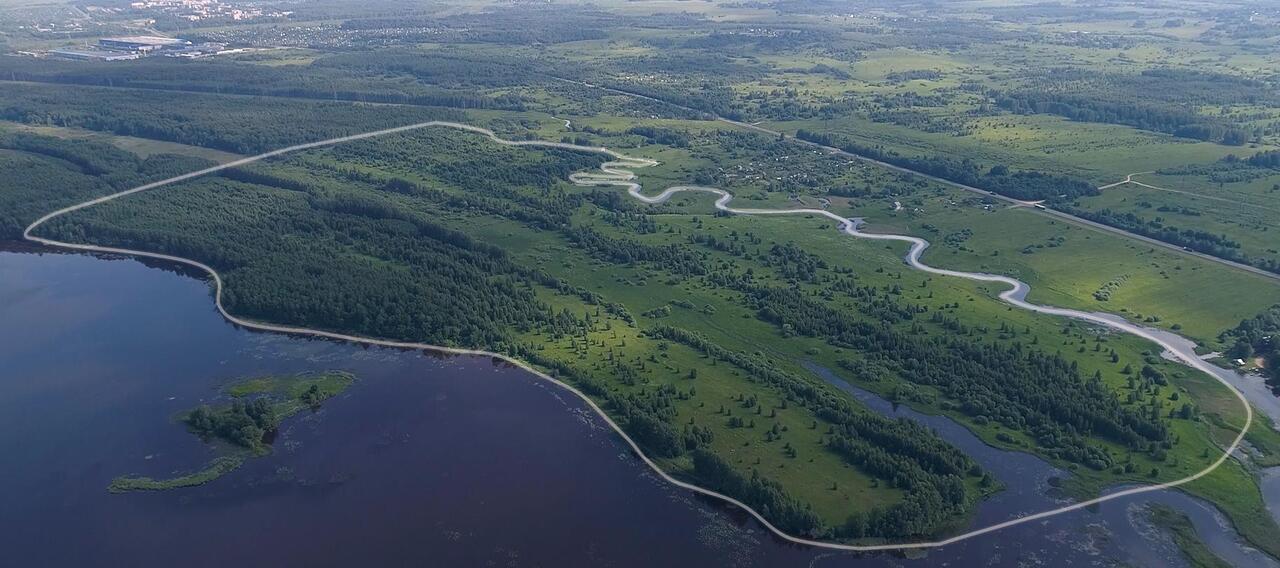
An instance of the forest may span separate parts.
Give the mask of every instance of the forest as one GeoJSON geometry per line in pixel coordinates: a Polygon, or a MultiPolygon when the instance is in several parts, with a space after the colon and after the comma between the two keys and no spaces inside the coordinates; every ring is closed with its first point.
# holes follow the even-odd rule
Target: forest
{"type": "MultiPolygon", "coordinates": [[[[852,538],[931,534],[950,519],[972,507],[975,497],[962,481],[966,477],[983,477],[983,472],[972,460],[954,448],[931,439],[924,427],[908,419],[892,419],[854,408],[846,399],[834,396],[796,376],[777,369],[757,356],[729,351],[711,342],[700,334],[668,326],[658,326],[647,331],[653,336],[680,342],[715,358],[748,371],[758,380],[772,383],[790,398],[815,409],[819,415],[832,424],[826,443],[827,448],[857,466],[887,480],[892,487],[907,490],[906,500],[891,507],[852,513],[845,523],[833,529],[838,536],[852,538]]],[[[711,464],[698,468],[699,455],[695,454],[695,475],[716,487],[721,485],[723,475],[711,464]]]]}
{"type": "MultiPolygon", "coordinates": [[[[468,219],[501,218],[609,270],[643,270],[656,282],[690,281],[725,293],[782,337],[814,337],[850,354],[847,369],[856,376],[877,375],[936,390],[953,410],[981,424],[992,423],[1026,435],[1043,456],[1098,472],[1125,471],[1128,464],[1107,446],[1161,459],[1175,444],[1169,432],[1169,419],[1160,405],[1125,404],[1097,376],[1085,377],[1072,362],[1027,343],[999,343],[903,297],[901,287],[874,287],[793,243],[765,242],[750,234],[725,240],[707,235],[677,233],[668,216],[655,215],[605,189],[568,189],[567,174],[599,166],[601,156],[562,150],[497,147],[476,136],[429,130],[391,138],[369,140],[241,168],[56,220],[40,230],[65,240],[102,242],[196,258],[217,268],[226,281],[225,306],[243,317],[365,335],[498,350],[537,364],[596,398],[649,455],[684,466],[680,474],[749,501],[798,533],[852,538],[900,538],[933,534],[972,509],[993,483],[971,459],[914,422],[872,414],[821,381],[782,369],[760,354],[726,348],[701,331],[662,323],[673,309],[640,310],[613,287],[592,286],[579,272],[550,270],[478,233],[468,219]],[[795,459],[797,435],[768,422],[783,410],[811,413],[819,450],[907,497],[895,504],[820,518],[784,484],[752,465],[725,461],[724,439],[732,432],[755,429],[787,459],[795,459]],[[704,401],[691,410],[694,381],[732,369],[756,394],[738,396],[729,406],[704,401]],[[656,350],[629,359],[601,351],[599,364],[549,351],[541,342],[569,342],[572,354],[616,344],[611,335],[627,329],[656,350]],[[712,363],[679,370],[683,383],[652,383],[667,342],[691,349],[712,363]],[[854,312],[833,311],[798,286],[824,286],[828,299],[851,302],[854,312]],[[760,396],[778,397],[779,403],[764,409],[760,396]]],[[[100,169],[104,178],[127,160],[104,159],[95,145],[20,138],[9,143],[77,168],[100,169]]],[[[196,427],[210,435],[257,420],[247,407],[222,418],[208,411],[196,427]]],[[[690,145],[687,134],[643,127],[628,135],[690,145]]],[[[1131,375],[1145,389],[1157,389],[1158,371],[1131,375]]]]}
{"type": "MultiPolygon", "coordinates": [[[[742,500],[789,533],[852,542],[919,540],[953,532],[1001,485],[978,462],[918,422],[881,415],[807,369],[818,364],[886,399],[954,420],[994,447],[1033,453],[1069,473],[1064,492],[1075,498],[1118,484],[1170,480],[1197,471],[1231,421],[1201,414],[1199,386],[1137,341],[1009,310],[985,287],[908,275],[897,249],[838,241],[822,218],[750,219],[712,211],[704,197],[680,196],[659,207],[644,207],[616,188],[573,186],[567,176],[600,167],[605,156],[557,149],[499,147],[476,135],[430,129],[282,156],[78,212],[42,226],[40,235],[182,255],[207,263],[225,277],[225,306],[240,317],[374,337],[491,350],[518,357],[587,394],[666,472],[742,500]]],[[[1011,198],[1030,201],[1195,250],[1279,271],[1236,234],[1191,225],[1202,208],[1154,202],[1152,211],[1187,214],[1170,221],[1084,207],[1118,169],[1223,168],[1224,144],[1257,146],[1241,169],[1277,168],[1268,80],[1239,79],[1235,67],[1211,75],[1157,68],[1117,33],[1032,34],[1011,13],[995,10],[936,35],[924,19],[839,16],[840,2],[692,3],[673,13],[632,2],[624,11],[519,5],[494,14],[421,15],[408,8],[337,19],[327,6],[300,6],[308,25],[229,26],[194,30],[190,37],[261,49],[198,60],[153,57],[115,65],[10,57],[0,63],[0,120],[173,142],[249,155],[293,144],[429,120],[449,120],[491,127],[505,137],[605,146],[661,162],[637,172],[647,191],[674,184],[715,185],[764,207],[820,207],[867,219],[880,229],[935,235],[940,266],[1016,275],[1076,307],[1127,308],[1149,272],[1066,277],[1032,260],[1099,244],[1027,209],[990,211],[990,199],[807,145],[779,133],[1011,198]],[[704,12],[718,9],[767,16],[760,26],[704,12]],[[1059,61],[1026,47],[1041,43],[1069,48],[1059,61]],[[715,118],[760,122],[763,134],[715,118]]],[[[9,123],[0,140],[0,193],[0,237],[14,238],[39,212],[210,164],[204,160],[158,153],[142,157],[99,136],[39,137],[9,123]]],[[[254,451],[279,417],[270,406],[252,397],[194,410],[183,422],[203,437],[254,451]]],[[[1235,357],[1257,356],[1274,376],[1276,309],[1220,336],[1235,357]]],[[[1138,266],[1174,264],[1121,243],[1107,250],[1138,266]]],[[[1149,302],[1124,315],[1156,319],[1149,302]]],[[[320,394],[301,393],[293,402],[309,406],[320,394]]]]}
{"type": "MultiPolygon", "coordinates": [[[[453,84],[448,88],[414,82],[390,80],[384,73],[396,72],[422,80],[433,80],[443,75],[451,83],[463,73],[457,67],[479,69],[484,67],[483,62],[442,58],[418,59],[414,64],[405,63],[405,58],[390,58],[388,62],[362,55],[360,62],[335,58],[301,72],[287,68],[239,64],[212,60],[148,59],[135,65],[104,68],[79,62],[61,61],[40,61],[10,58],[0,59],[0,72],[12,81],[22,81],[104,87],[297,98],[484,109],[523,110],[524,102],[516,95],[486,96],[453,84]]],[[[515,73],[508,67],[501,67],[501,73],[515,73]]]]}
{"type": "Polygon", "coordinates": [[[1278,100],[1273,89],[1263,80],[1213,72],[1167,67],[1154,67],[1135,73],[1098,72],[1082,69],[1053,69],[1049,72],[1027,77],[1022,88],[1011,91],[992,90],[989,94],[999,107],[1017,113],[1042,113],[1058,115],[1076,121],[1118,124],[1170,134],[1180,137],[1238,146],[1256,138],[1261,133],[1220,117],[1208,116],[1198,110],[1201,105],[1246,105],[1275,104],[1278,100]]]}
{"type": "Polygon", "coordinates": [[[1250,361],[1257,359],[1260,363],[1259,367],[1275,394],[1280,397],[1280,305],[1276,305],[1250,319],[1244,320],[1236,327],[1223,333],[1222,341],[1230,347],[1226,354],[1228,358],[1250,361]]]}
{"type": "Polygon", "coordinates": [[[1054,202],[1098,194],[1097,188],[1083,180],[1061,175],[1027,170],[1012,170],[1004,164],[991,165],[984,173],[982,166],[966,159],[958,160],[942,156],[907,156],[895,151],[859,144],[835,135],[819,133],[801,129],[795,134],[798,139],[840,149],[849,153],[880,161],[943,179],[951,182],[983,189],[1020,200],[1049,200],[1054,202]]]}
{"type": "Polygon", "coordinates": [[[870,324],[824,308],[793,289],[758,286],[748,290],[749,304],[758,311],[759,317],[803,335],[824,337],[834,345],[856,349],[868,363],[922,385],[937,386],[948,398],[958,403],[958,410],[982,421],[996,421],[1010,428],[1027,432],[1056,457],[1100,470],[1114,466],[1114,460],[1106,451],[1088,443],[1087,436],[1097,436],[1133,449],[1146,449],[1166,442],[1169,434],[1159,414],[1144,414],[1122,406],[1098,378],[1086,381],[1071,363],[1017,342],[1009,346],[986,344],[957,335],[927,337],[898,331],[887,325],[870,324]]]}
{"type": "Polygon", "coordinates": [[[198,158],[168,154],[151,155],[144,159],[106,143],[85,140],[65,139],[15,132],[0,132],[0,164],[7,175],[0,176],[0,240],[17,240],[27,225],[54,206],[66,206],[91,197],[208,167],[212,163],[198,158]]]}
{"type": "Polygon", "coordinates": [[[1025,92],[996,94],[995,101],[999,107],[1015,113],[1041,113],[1058,115],[1075,121],[1117,124],[1161,132],[1184,138],[1221,143],[1227,145],[1240,146],[1246,143],[1253,135],[1240,128],[1217,122],[1211,122],[1199,114],[1180,106],[1160,106],[1143,103],[1106,101],[1085,95],[1025,92]]]}
{"type": "Polygon", "coordinates": [[[163,140],[245,154],[254,154],[294,144],[431,120],[460,120],[465,116],[459,110],[427,107],[387,107],[261,98],[245,99],[207,94],[187,94],[178,96],[170,92],[103,88],[67,88],[0,83],[0,119],[28,124],[82,128],[122,135],[163,140]]]}

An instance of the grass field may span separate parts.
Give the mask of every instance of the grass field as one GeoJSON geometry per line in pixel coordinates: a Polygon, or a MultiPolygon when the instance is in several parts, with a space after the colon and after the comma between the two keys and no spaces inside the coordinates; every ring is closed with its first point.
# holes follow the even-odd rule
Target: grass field
{"type": "Polygon", "coordinates": [[[773,129],[791,133],[799,129],[840,134],[862,143],[896,150],[906,155],[937,154],[968,158],[988,165],[1001,163],[1014,167],[1076,175],[1101,185],[1123,180],[1126,174],[1214,161],[1232,153],[1240,154],[1240,149],[1214,144],[1188,141],[1161,134],[1142,131],[1122,126],[1074,122],[1062,118],[1040,115],[1018,116],[972,118],[974,131],[970,136],[957,137],[950,134],[923,132],[906,127],[882,123],[856,117],[844,117],[836,120],[769,122],[764,125],[773,129]]]}
{"type": "MultiPolygon", "coordinates": [[[[1272,296],[1261,295],[1225,315],[1195,306],[1227,305],[1226,299],[1240,293],[1223,292],[1222,276],[1208,266],[1191,267],[1166,277],[1159,262],[1178,263],[1178,256],[1128,245],[1122,239],[1079,228],[1066,229],[1069,241],[1078,234],[1079,246],[1062,245],[1029,256],[1011,251],[1003,270],[1042,284],[1045,291],[1033,294],[1032,301],[1102,310],[1118,305],[1131,306],[1128,316],[1141,322],[1156,316],[1154,311],[1173,312],[1150,324],[1171,326],[1175,315],[1200,324],[1184,333],[1201,332],[1212,342],[1218,331],[1280,297],[1271,283],[1242,274],[1234,284],[1272,296]],[[1060,290],[1050,284],[1065,281],[1084,282],[1079,270],[1062,256],[1076,254],[1079,262],[1099,258],[1098,247],[1108,251],[1116,265],[1134,266],[1133,256],[1151,258],[1130,280],[1134,290],[1127,293],[1116,292],[1108,303],[1091,297],[1096,288],[1060,290]],[[1186,293],[1187,286],[1198,286],[1199,295],[1186,293]],[[1033,270],[1034,278],[1021,270],[1033,270]]],[[[760,324],[732,298],[689,282],[673,286],[645,270],[621,271],[611,265],[575,258],[574,252],[551,239],[536,239],[508,222],[467,220],[466,225],[482,229],[485,238],[522,252],[542,268],[618,298],[634,312],[648,311],[683,300],[697,306],[713,306],[713,316],[699,310],[675,309],[668,318],[674,325],[702,330],[730,349],[765,349],[798,373],[798,361],[813,360],[835,370],[847,355],[817,339],[779,337],[776,331],[760,324]],[[717,322],[736,321],[730,326],[717,322]]],[[[835,232],[826,219],[729,217],[703,220],[696,228],[728,239],[732,233],[758,235],[773,243],[803,238],[806,248],[835,265],[847,266],[864,275],[901,274],[902,245],[885,247],[854,241],[835,232]]],[[[1062,338],[1062,322],[1010,310],[992,299],[996,290],[964,281],[922,277],[931,298],[914,298],[940,305],[961,299],[964,320],[1029,328],[1033,337],[1062,338]]],[[[1203,480],[1193,491],[1222,505],[1257,540],[1268,525],[1256,484],[1244,468],[1234,464],[1203,480]]],[[[1177,450],[1183,457],[1161,464],[1146,461],[1136,469],[1143,474],[1155,466],[1162,469],[1161,477],[1187,475],[1206,465],[1216,453],[1216,444],[1223,442],[1211,422],[1178,430],[1184,445],[1177,450]]],[[[910,402],[911,406],[925,412],[946,413],[967,425],[992,445],[1030,450],[1035,442],[1014,433],[1015,444],[999,441],[1000,427],[981,427],[958,413],[943,411],[940,393],[928,393],[933,403],[910,402]]],[[[1178,389],[1207,408],[1217,408],[1226,417],[1239,415],[1234,399],[1221,386],[1196,380],[1178,389]]],[[[981,225],[1003,227],[1002,236],[1007,239],[1012,226],[1049,240],[1065,229],[1024,211],[1010,210],[1005,215],[1027,221],[1018,226],[1007,220],[981,225]]],[[[1099,369],[1118,390],[1124,389],[1118,370],[1099,353],[1087,352],[1079,360],[1086,374],[1099,369]]],[[[1133,339],[1110,337],[1105,345],[1122,353],[1122,360],[1150,360],[1148,344],[1133,339]]],[[[1117,480],[1112,474],[1100,475],[1076,469],[1079,476],[1072,487],[1081,494],[1092,494],[1117,480]]],[[[951,258],[931,256],[928,260],[943,266],[1001,271],[999,267],[966,265],[951,258]]],[[[902,383],[863,383],[859,385],[888,396],[902,383]]],[[[739,449],[745,464],[768,459],[739,449]]],[[[1190,373],[1175,366],[1166,368],[1172,374],[1187,379],[1190,373]]],[[[797,485],[826,488],[826,479],[797,485]]],[[[1083,340],[1088,333],[1080,329],[1068,344],[1083,340]]],[[[685,224],[683,216],[668,216],[673,223],[685,224]]],[[[971,263],[987,260],[970,252],[971,263]]],[[[701,388],[706,371],[700,369],[698,384],[701,388]]],[[[642,352],[648,346],[628,340],[642,352]]],[[[988,238],[975,236],[973,247],[988,238]]],[[[1131,479],[1145,483],[1145,474],[1131,479]]]]}
{"type": "MultiPolygon", "coordinates": [[[[1032,285],[1031,300],[1050,304],[1120,314],[1136,322],[1174,330],[1216,350],[1218,334],[1280,300],[1280,287],[1267,278],[1222,268],[1211,262],[1041,215],[1028,208],[1014,208],[934,183],[917,180],[867,164],[796,147],[781,155],[764,158],[725,145],[709,134],[734,128],[685,121],[638,121],[647,124],[702,133],[688,149],[642,144],[616,137],[593,139],[626,148],[626,152],[660,161],[658,166],[637,171],[647,193],[654,194],[667,186],[687,184],[697,173],[718,170],[741,173],[736,177],[715,179],[715,184],[735,193],[741,207],[821,207],[816,199],[833,186],[869,187],[886,195],[851,199],[830,198],[833,209],[843,215],[865,217],[872,232],[894,232],[924,237],[936,245],[926,254],[926,261],[941,267],[1000,273],[1018,278],[1032,285]],[[831,171],[815,189],[800,185],[778,186],[768,180],[831,171]],[[962,242],[950,244],[945,237],[970,231],[962,242]],[[1097,295],[1113,279],[1123,282],[1097,295]],[[898,201],[903,209],[894,211],[892,202],[898,201]]],[[[711,214],[711,197],[682,195],[673,201],[673,206],[691,212],[711,214]]],[[[597,118],[584,121],[598,128],[621,131],[624,127],[618,119],[597,118]]],[[[1122,186],[1106,191],[1100,199],[1119,199],[1142,187],[1122,186]]],[[[1271,191],[1263,179],[1238,193],[1262,196],[1271,191]]],[[[1264,223],[1257,225],[1256,247],[1265,246],[1269,235],[1264,223]]],[[[1252,218],[1261,223],[1266,211],[1255,210],[1252,218]]],[[[554,139],[555,131],[538,133],[554,139]]]]}
{"type": "MultiPolygon", "coordinates": [[[[948,517],[890,538],[954,533],[981,498],[999,489],[968,464],[957,469],[935,433],[878,426],[870,411],[807,370],[817,363],[886,398],[956,420],[993,446],[1035,453],[1074,473],[1065,488],[1080,498],[1117,484],[1169,481],[1200,471],[1241,426],[1239,410],[1226,388],[1160,358],[1153,345],[1102,329],[1012,309],[991,285],[915,273],[902,264],[905,245],[855,241],[816,215],[760,218],[715,214],[708,195],[683,195],[655,208],[567,184],[568,171],[598,162],[560,152],[496,146],[479,136],[434,130],[319,149],[105,204],[44,227],[67,238],[161,250],[206,261],[226,276],[228,307],[250,317],[359,334],[517,352],[590,394],[670,473],[703,483],[697,457],[710,453],[753,489],[736,493],[770,516],[801,508],[821,521],[809,534],[837,539],[864,514],[890,510],[932,490],[940,497],[917,509],[920,519],[945,510],[948,517]],[[929,373],[972,344],[988,348],[965,363],[989,366],[981,378],[960,363],[942,380],[929,373]],[[1026,401],[1065,384],[1078,388],[1052,400],[1026,401]],[[1059,377],[1029,395],[1027,376],[1059,377]],[[1154,423],[1168,437],[1134,433],[1154,423]],[[964,502],[944,504],[940,487],[964,502]]],[[[1257,259],[1279,259],[1274,198],[1280,174],[1218,184],[1208,175],[1170,173],[1278,146],[1280,117],[1264,79],[1280,71],[1266,55],[1275,47],[1249,33],[1272,20],[1198,5],[1166,9],[1103,3],[1048,5],[995,2],[870,6],[853,14],[821,3],[607,2],[586,11],[503,6],[488,17],[516,16],[520,30],[489,27],[482,4],[406,9],[393,28],[380,28],[381,12],[350,25],[324,9],[282,24],[220,22],[197,32],[240,45],[308,47],[260,50],[178,66],[157,59],[101,73],[152,91],[204,90],[202,109],[150,104],[120,112],[140,90],[77,88],[102,81],[82,66],[57,64],[63,76],[14,65],[56,86],[8,106],[0,131],[103,142],[143,158],[167,153],[224,162],[237,156],[181,144],[62,127],[50,107],[77,105],[79,125],[131,133],[163,121],[160,137],[237,149],[295,135],[334,135],[417,116],[463,116],[509,137],[605,146],[660,162],[637,174],[649,195],[671,185],[713,185],[734,193],[742,207],[817,207],[867,219],[869,230],[923,236],[934,244],[923,260],[939,267],[1010,275],[1031,284],[1030,301],[1113,314],[1185,335],[1216,351],[1220,332],[1280,301],[1280,287],[1272,281],[847,158],[693,116],[720,113],[792,134],[802,128],[905,154],[969,160],[977,173],[999,164],[1109,185],[1130,174],[1174,192],[1123,185],[1077,201],[1082,210],[1110,209],[1226,235],[1257,259]],[[212,105],[233,88],[261,89],[274,105],[246,123],[235,104],[212,105]],[[325,106],[321,119],[291,119],[297,97],[336,99],[377,103],[325,106]],[[552,80],[553,75],[633,89],[696,111],[552,80]],[[53,99],[61,89],[83,89],[83,100],[53,99]],[[201,64],[239,79],[200,76],[201,64]]],[[[1215,502],[1251,542],[1279,553],[1251,466],[1232,460],[1186,490],[1215,502]]],[[[228,386],[229,404],[269,396],[285,417],[347,388],[349,377],[253,379],[228,386]]],[[[47,149],[0,151],[0,159],[79,196],[96,194],[86,178],[108,160],[74,162],[47,149]]],[[[254,453],[248,449],[171,480],[120,477],[112,490],[149,490],[205,483],[254,453]]],[[[1262,424],[1250,436],[1258,464],[1280,463],[1280,434],[1262,424]]],[[[4,223],[11,234],[31,212],[16,206],[4,223]]],[[[59,44],[24,31],[12,45],[59,44]]]]}
{"type": "Polygon", "coordinates": [[[1028,209],[997,206],[988,210],[971,198],[955,195],[922,201],[919,212],[894,213],[875,210],[868,212],[869,230],[912,234],[932,240],[936,246],[926,253],[926,261],[942,267],[991,272],[1014,276],[1032,285],[1031,300],[1054,305],[1115,313],[1137,322],[1176,331],[1214,349],[1220,333],[1280,300],[1280,287],[1268,278],[1225,269],[1203,260],[1040,215],[1028,209]],[[948,245],[943,238],[969,228],[973,234],[960,244],[948,245]]]}
{"type": "Polygon", "coordinates": [[[1188,228],[1229,236],[1232,241],[1239,243],[1239,250],[1251,258],[1280,263],[1280,237],[1272,232],[1280,221],[1280,209],[1275,205],[1256,204],[1243,201],[1207,199],[1194,194],[1174,193],[1127,184],[1107,190],[1100,196],[1080,200],[1080,206],[1089,210],[1107,209],[1118,212],[1130,213],[1147,220],[1156,220],[1173,227],[1188,228]]]}
{"type": "Polygon", "coordinates": [[[214,162],[223,163],[240,158],[240,155],[213,149],[152,139],[128,136],[112,135],[90,130],[55,126],[35,126],[7,121],[0,121],[0,133],[8,131],[30,133],[60,138],[104,141],[143,158],[159,154],[172,154],[206,159],[214,162]]]}
{"type": "MultiPolygon", "coordinates": [[[[835,370],[861,359],[857,352],[832,346],[821,338],[790,334],[758,318],[739,291],[677,276],[652,263],[612,263],[591,256],[556,232],[534,229],[521,222],[435,206],[408,195],[383,195],[401,209],[427,212],[436,222],[502,248],[517,261],[621,305],[635,318],[635,324],[572,296],[541,289],[538,294],[553,310],[596,315],[596,321],[583,335],[531,331],[518,334],[544,357],[569,363],[594,375],[611,375],[619,363],[633,370],[634,382],[611,384],[614,394],[675,393],[673,424],[697,425],[714,433],[710,449],[738,469],[764,472],[830,525],[841,523],[851,507],[895,504],[903,494],[882,479],[850,466],[824,448],[826,421],[812,409],[790,402],[769,385],[751,380],[747,369],[712,359],[684,345],[650,337],[645,331],[659,324],[694,330],[729,351],[752,353],[836,396],[844,396],[808,373],[801,363],[809,360],[835,370]]],[[[903,246],[860,242],[838,234],[826,219],[707,216],[707,199],[692,198],[672,212],[653,216],[656,231],[638,233],[603,221],[604,211],[590,206],[574,214],[574,224],[647,245],[684,244],[694,234],[731,242],[745,235],[762,248],[794,242],[825,262],[829,271],[854,273],[862,284],[879,289],[901,286],[903,299],[976,326],[974,333],[991,341],[1029,341],[1054,350],[1078,365],[1083,376],[1096,373],[1120,398],[1131,391],[1121,367],[1149,365],[1171,378],[1172,386],[1156,398],[1135,390],[1140,404],[1157,403],[1172,410],[1178,403],[1193,402],[1205,411],[1206,420],[1170,422],[1178,443],[1159,459],[1104,442],[1095,442],[1130,468],[1099,471],[1057,461],[1076,473],[1070,489],[1084,496],[1116,483],[1174,479],[1198,471],[1214,457],[1231,421],[1231,396],[1223,389],[1184,381],[1190,372],[1154,356],[1148,343],[1013,309],[993,298],[999,290],[973,282],[920,275],[902,267],[903,246]]],[[[1180,296],[1188,286],[1222,291],[1222,275],[1190,264],[1181,269],[1168,253],[1137,250],[1118,238],[1050,222],[1027,211],[957,207],[898,226],[906,216],[873,218],[873,228],[921,233],[937,242],[971,223],[979,229],[955,245],[956,255],[941,244],[926,259],[938,265],[1011,272],[1040,288],[1034,300],[1093,308],[1125,307],[1140,322],[1160,315],[1156,324],[1187,320],[1181,327],[1194,336],[1208,335],[1253,308],[1247,304],[1226,316],[1196,309],[1195,295],[1180,296]],[[1107,302],[1087,299],[1121,266],[1130,272],[1107,302]],[[1053,244],[1026,255],[1009,245],[1012,230],[1020,242],[1053,244]],[[1068,259],[1090,259],[1087,275],[1068,259]],[[1000,220],[972,217],[991,214],[1000,220]],[[1111,256],[1115,264],[1098,264],[1111,256]]],[[[273,207],[308,207],[296,192],[269,188],[218,195],[219,204],[198,204],[215,197],[194,187],[186,191],[160,191],[104,206],[100,212],[139,206],[153,211],[216,210],[217,226],[187,227],[183,218],[151,215],[148,221],[181,233],[240,232],[276,215],[246,203],[243,209],[225,201],[275,194],[273,207]],[[176,199],[187,203],[175,209],[163,203],[176,199]]],[[[995,446],[1039,452],[1037,440],[1015,429],[977,420],[956,410],[943,392],[891,374],[871,382],[839,370],[850,381],[891,398],[910,391],[909,404],[921,411],[948,414],[995,446]]],[[[1253,478],[1240,464],[1233,462],[1191,488],[1219,504],[1251,540],[1271,529],[1253,478]]],[[[431,163],[460,163],[497,150],[471,135],[431,132],[416,137],[450,142],[432,156],[431,163]]],[[[342,163],[369,153],[358,147],[314,151],[291,159],[278,172],[309,171],[317,183],[324,164],[342,163]]],[[[797,287],[834,309],[859,314],[859,304],[841,296],[823,298],[823,285],[789,279],[767,265],[753,265],[759,280],[797,287]]],[[[378,164],[351,162],[364,171],[417,175],[432,171],[429,164],[406,165],[386,158],[378,164]]],[[[280,389],[252,382],[233,387],[231,394],[242,395],[280,389]]],[[[684,457],[661,460],[676,474],[690,474],[690,463],[684,457]]],[[[712,264],[744,262],[717,250],[701,249],[712,264]]],[[[672,168],[653,177],[677,176],[694,163],[671,160],[672,168]]],[[[493,159],[516,160],[525,150],[503,150],[493,159]]],[[[978,496],[990,490],[971,477],[966,483],[978,496]]],[[[243,276],[234,271],[226,276],[232,294],[243,276]]],[[[385,258],[370,266],[393,268],[397,261],[385,258]]],[[[648,146],[638,149],[650,155],[671,151],[648,146]]],[[[1199,294],[1207,307],[1223,298],[1199,294]]],[[[929,335],[943,331],[919,321],[929,335]]],[[[1235,286],[1259,286],[1248,281],[1236,281],[1235,286]]],[[[361,192],[356,185],[342,191],[361,192]]]]}

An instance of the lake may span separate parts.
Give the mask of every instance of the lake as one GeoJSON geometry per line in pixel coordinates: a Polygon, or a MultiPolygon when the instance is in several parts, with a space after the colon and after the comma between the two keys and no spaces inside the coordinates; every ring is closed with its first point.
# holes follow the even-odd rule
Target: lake
{"type": "MultiPolygon", "coordinates": [[[[1175,566],[1182,562],[1166,535],[1146,525],[1137,503],[1155,499],[1187,511],[1212,548],[1244,564],[1269,565],[1240,545],[1212,507],[1175,491],[1140,497],[987,535],[907,560],[897,555],[834,554],[779,541],[743,513],[667,485],[644,466],[606,426],[575,397],[528,373],[479,357],[452,357],[239,330],[218,316],[203,278],[132,260],[21,250],[0,251],[0,448],[8,466],[0,470],[0,546],[6,566],[126,565],[132,566],[211,565],[539,565],[928,566],[1108,565],[1111,559],[1140,566],[1175,566]],[[174,420],[176,414],[217,396],[222,385],[245,377],[333,369],[351,371],[359,382],[318,411],[286,421],[270,455],[202,487],[155,493],[109,494],[106,485],[121,473],[164,477],[201,467],[213,452],[174,420]]],[[[978,521],[1033,510],[1054,501],[1045,483],[1049,465],[1021,453],[1007,457],[1027,478],[978,508],[978,521]]],[[[966,430],[915,416],[961,447],[966,430]]],[[[1001,450],[985,453],[981,460],[999,459],[1001,450]]]]}

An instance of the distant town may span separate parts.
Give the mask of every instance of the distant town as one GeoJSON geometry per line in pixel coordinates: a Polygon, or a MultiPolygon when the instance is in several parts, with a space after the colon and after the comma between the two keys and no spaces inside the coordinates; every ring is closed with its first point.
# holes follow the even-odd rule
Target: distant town
{"type": "Polygon", "coordinates": [[[130,9],[145,11],[149,10],[169,13],[187,21],[198,22],[209,20],[226,19],[239,22],[261,18],[283,18],[293,13],[289,11],[271,11],[255,6],[242,6],[217,0],[150,0],[130,3],[130,9]]]}
{"type": "Polygon", "coordinates": [[[221,0],[144,0],[130,3],[113,3],[102,5],[55,5],[20,8],[0,12],[0,44],[8,43],[8,53],[31,57],[99,61],[121,61],[153,56],[195,58],[227,53],[228,39],[196,35],[194,29],[262,21],[286,21],[293,15],[293,11],[273,9],[255,3],[221,0]]]}

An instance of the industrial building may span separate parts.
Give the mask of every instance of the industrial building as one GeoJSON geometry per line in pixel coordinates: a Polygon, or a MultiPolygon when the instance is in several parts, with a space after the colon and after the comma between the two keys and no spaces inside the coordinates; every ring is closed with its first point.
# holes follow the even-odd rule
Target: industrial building
{"type": "Polygon", "coordinates": [[[165,49],[178,49],[190,45],[189,41],[179,39],[154,36],[130,36],[126,37],[103,38],[98,41],[98,47],[107,50],[149,53],[165,49]]]}
{"type": "Polygon", "coordinates": [[[108,51],[89,48],[79,48],[77,49],[55,49],[48,52],[50,56],[64,59],[83,60],[117,61],[137,59],[142,56],[138,53],[132,52],[108,51]]]}
{"type": "Polygon", "coordinates": [[[196,47],[188,40],[155,36],[124,36],[99,39],[96,45],[64,48],[47,51],[48,56],[64,59],[107,61],[116,61],[137,59],[144,56],[161,54],[184,57],[195,57],[214,54],[225,48],[225,44],[202,44],[196,47]]]}

